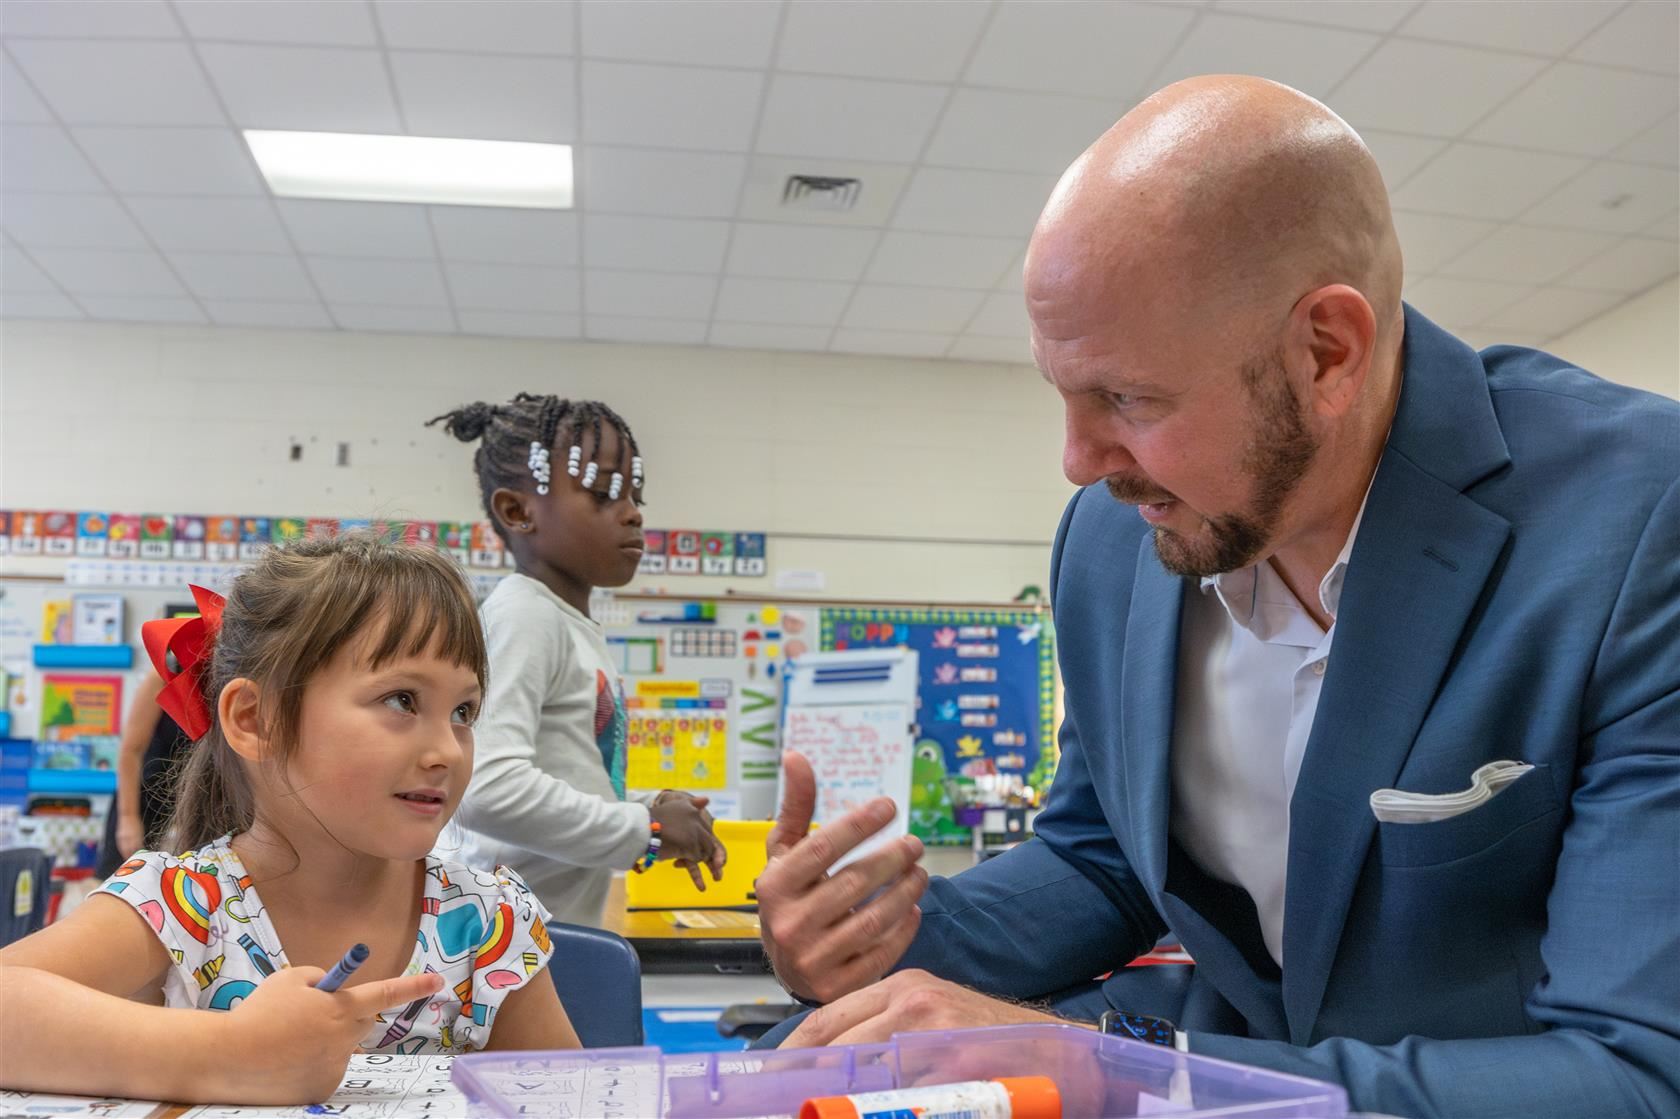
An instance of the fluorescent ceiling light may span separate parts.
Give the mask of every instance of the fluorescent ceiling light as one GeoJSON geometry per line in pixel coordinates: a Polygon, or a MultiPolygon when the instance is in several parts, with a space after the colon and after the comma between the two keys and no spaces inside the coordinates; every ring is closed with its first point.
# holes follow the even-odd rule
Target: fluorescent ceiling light
{"type": "Polygon", "coordinates": [[[572,151],[570,145],[340,133],[247,130],[243,133],[261,170],[276,196],[304,198],[533,208],[570,209],[573,203],[572,151]]]}

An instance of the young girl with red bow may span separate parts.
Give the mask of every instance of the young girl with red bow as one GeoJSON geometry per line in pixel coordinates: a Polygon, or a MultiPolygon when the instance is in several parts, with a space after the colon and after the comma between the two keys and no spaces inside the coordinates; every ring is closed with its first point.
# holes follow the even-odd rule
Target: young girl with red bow
{"type": "Polygon", "coordinates": [[[189,1101],[257,1104],[318,1102],[336,1090],[353,1050],[418,1053],[577,1047],[578,1041],[548,976],[547,911],[511,870],[478,871],[428,854],[460,801],[472,770],[473,725],[486,681],[486,651],[471,592],[450,560],[439,553],[356,534],[272,551],[236,580],[227,600],[195,587],[201,618],[145,623],[146,650],[167,682],[158,701],[196,741],[179,780],[170,836],[175,854],[142,850],[67,918],[0,951],[0,1003],[19,1024],[0,1051],[0,1087],[189,1101]],[[368,947],[366,963],[334,994],[316,986],[355,944],[368,947]]]}

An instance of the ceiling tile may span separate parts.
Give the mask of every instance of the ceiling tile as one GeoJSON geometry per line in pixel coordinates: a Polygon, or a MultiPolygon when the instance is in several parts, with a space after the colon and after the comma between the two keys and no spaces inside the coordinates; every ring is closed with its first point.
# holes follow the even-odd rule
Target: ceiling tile
{"type": "Polygon", "coordinates": [[[1412,210],[1500,220],[1511,219],[1584,168],[1587,161],[1574,157],[1460,143],[1452,146],[1392,194],[1395,207],[1412,210]]]}
{"type": "Polygon", "coordinates": [[[924,146],[947,92],[942,86],[830,77],[780,74],[773,77],[755,149],[770,154],[897,162],[913,162],[924,146]]]}
{"type": "Polygon", "coordinates": [[[4,168],[6,190],[19,191],[57,191],[100,192],[107,188],[63,130],[56,127],[6,124],[0,127],[0,167],[4,168]]]}
{"type": "Polygon", "coordinates": [[[7,194],[0,200],[0,225],[21,245],[145,250],[151,247],[144,234],[118,202],[111,195],[7,194]]]}
{"type": "Polygon", "coordinates": [[[583,0],[580,52],[588,57],[651,62],[680,63],[725,67],[762,68],[768,66],[781,6],[759,0],[639,0],[633,4],[617,0],[583,0]]]}
{"type": "Polygon", "coordinates": [[[1060,174],[1072,161],[1115,122],[1116,111],[1111,102],[1053,95],[963,88],[956,92],[940,123],[924,158],[926,163],[943,166],[1060,174]]]}
{"type": "Polygon", "coordinates": [[[1440,274],[1474,279],[1505,280],[1515,277],[1541,284],[1552,282],[1564,273],[1609,248],[1615,242],[1613,237],[1603,234],[1507,225],[1439,269],[1440,274]]]}
{"type": "Polygon", "coordinates": [[[809,326],[831,326],[838,321],[853,289],[851,284],[817,281],[776,280],[727,276],[723,281],[718,300],[716,318],[721,321],[809,326]]]}
{"type": "Polygon", "coordinates": [[[1024,292],[1024,271],[1026,260],[1027,250],[1023,248],[1009,267],[1006,268],[998,285],[998,290],[1005,291],[1024,292]]]}
{"type": "Polygon", "coordinates": [[[986,18],[986,4],[901,3],[894,0],[802,0],[789,5],[776,64],[782,70],[847,76],[946,82],[956,80],[986,18]]]}
{"type": "Polygon", "coordinates": [[[1483,325],[1483,329],[1526,331],[1545,337],[1553,337],[1576,328],[1626,299],[1622,293],[1595,291],[1579,291],[1558,287],[1545,287],[1492,315],[1483,325]]]}
{"type": "Polygon", "coordinates": [[[258,46],[206,43],[198,50],[235,123],[243,128],[397,134],[403,131],[380,52],[350,48],[258,46]]]}
{"type": "Polygon", "coordinates": [[[376,332],[451,334],[456,332],[454,315],[446,307],[423,307],[332,304],[329,309],[333,318],[342,329],[376,332]]]}
{"type": "Polygon", "coordinates": [[[377,0],[374,9],[388,47],[563,55],[574,53],[575,4],[568,0],[544,0],[543,4],[522,0],[427,0],[423,4],[410,0],[377,0]]]}
{"type": "Polygon", "coordinates": [[[756,156],[751,161],[738,213],[742,219],[803,224],[878,228],[884,225],[902,192],[911,170],[907,165],[870,163],[854,160],[834,160],[811,157],[756,156]],[[787,179],[794,174],[824,177],[853,177],[860,180],[860,191],[852,209],[844,211],[804,208],[783,203],[787,179]]]}
{"type": "Polygon", "coordinates": [[[1024,297],[1018,293],[995,293],[986,299],[979,312],[968,326],[966,333],[970,335],[1022,339],[1030,338],[1031,324],[1027,314],[1024,297]]]}
{"type": "Polygon", "coordinates": [[[1433,276],[1407,283],[1405,298],[1431,319],[1449,328],[1478,325],[1532,291],[1532,285],[1472,280],[1433,276]]]}
{"type": "Polygon", "coordinates": [[[583,64],[583,137],[589,143],[639,145],[710,151],[746,151],[750,144],[763,78],[761,73],[609,62],[588,61],[583,64]]]}
{"type": "Polygon", "coordinates": [[[305,302],[225,300],[204,299],[203,304],[214,323],[227,326],[272,327],[307,329],[334,329],[334,322],[319,302],[305,302]]]}
{"type": "Polygon", "coordinates": [[[316,299],[316,292],[295,256],[216,253],[174,253],[170,259],[193,293],[203,297],[219,299],[240,299],[306,302],[316,299]]]}
{"type": "Polygon", "coordinates": [[[988,362],[1001,362],[1032,366],[1034,362],[1029,338],[995,338],[964,335],[954,341],[948,351],[948,356],[955,359],[988,362]]]}
{"type": "Polygon", "coordinates": [[[437,266],[430,262],[317,257],[307,258],[307,265],[322,293],[335,309],[342,304],[374,304],[392,307],[427,308],[446,308],[449,303],[442,276],[437,266]]]}
{"type": "Polygon", "coordinates": [[[879,283],[954,288],[988,289],[993,288],[1019,250],[1020,239],[998,239],[887,231],[868,270],[868,280],[879,283]]]}
{"type": "Polygon", "coordinates": [[[60,0],[7,0],[0,7],[0,31],[9,36],[44,36],[90,38],[179,38],[180,32],[165,0],[80,0],[74,4],[60,0]]]}
{"type": "Polygon", "coordinates": [[[116,321],[195,324],[208,322],[198,303],[184,298],[110,296],[84,296],[77,300],[95,319],[116,321]]]}
{"type": "Polygon", "coordinates": [[[1385,182],[1391,192],[1404,183],[1429,160],[1446,148],[1448,140],[1412,136],[1375,130],[1361,130],[1360,135],[1376,160],[1385,182]]]}
{"type": "MultiPolygon", "coordinates": [[[[968,84],[1124,99],[1141,95],[1141,85],[1173,47],[1193,18],[1192,10],[1153,5],[1094,2],[1044,4],[1028,0],[1009,0],[1000,5],[963,80],[968,84]]],[[[1128,106],[1121,101],[1114,103],[1116,117],[1128,106]]]]}
{"type": "Polygon", "coordinates": [[[584,220],[588,265],[598,268],[696,273],[714,275],[722,269],[730,228],[726,221],[588,214],[584,220]]]}
{"type": "Polygon", "coordinates": [[[136,196],[128,199],[128,208],[161,249],[168,251],[197,251],[283,253],[291,251],[291,246],[270,202],[266,199],[136,196]]]}
{"type": "Polygon", "coordinates": [[[77,128],[74,133],[77,141],[118,192],[139,193],[213,195],[256,195],[263,187],[247,149],[235,133],[225,128],[213,129],[181,128],[161,129],[117,128],[77,128]]]}
{"type": "Polygon", "coordinates": [[[26,123],[43,124],[52,123],[52,117],[44,102],[38,97],[21,71],[7,57],[0,57],[0,121],[11,123],[26,123]]]}
{"type": "Polygon", "coordinates": [[[591,268],[585,274],[585,304],[590,322],[600,315],[704,320],[710,317],[717,282],[715,277],[632,271],[604,271],[591,268]]]}
{"type": "Polygon", "coordinates": [[[842,321],[845,327],[879,330],[943,334],[949,336],[961,331],[985,298],[984,293],[968,290],[862,284],[854,295],[842,321]]]}
{"type": "Polygon", "coordinates": [[[190,51],[184,43],[142,41],[47,40],[13,40],[9,45],[13,56],[60,118],[69,124],[204,125],[225,123],[225,118],[190,51]]]}
{"type": "Polygon", "coordinates": [[[1629,3],[1613,18],[1572,52],[1572,57],[1589,62],[1629,66],[1669,74],[1680,73],[1680,52],[1674,48],[1680,40],[1680,5],[1670,2],[1629,3]]]}
{"type": "Polygon", "coordinates": [[[1493,222],[1462,218],[1395,210],[1392,217],[1400,240],[1406,274],[1420,276],[1438,271],[1446,262],[1461,254],[1477,241],[1485,237],[1497,227],[1493,222]]]}
{"type": "Polygon", "coordinates": [[[1635,162],[1651,163],[1671,168],[1680,168],[1680,115],[1670,115],[1617,149],[1615,155],[1617,159],[1635,162]]]}
{"type": "Polygon", "coordinates": [[[1416,7],[1416,0],[1219,0],[1216,6],[1219,10],[1304,23],[1314,23],[1377,32],[1390,32],[1416,7]]]}
{"type": "Polygon", "coordinates": [[[574,314],[542,314],[463,309],[457,314],[462,333],[529,338],[578,338],[582,331],[582,318],[574,314]]]}
{"type": "Polygon", "coordinates": [[[1287,84],[1312,96],[1322,97],[1344,78],[1378,41],[1378,35],[1333,27],[1310,27],[1217,12],[1204,15],[1168,60],[1163,70],[1152,79],[1156,86],[1203,74],[1251,74],[1287,84]]]}
{"type": "Polygon", "coordinates": [[[731,275],[842,281],[854,281],[860,277],[880,236],[876,231],[826,227],[747,223],[736,224],[729,252],[727,270],[731,275]]]}
{"type": "Polygon", "coordinates": [[[578,214],[566,212],[457,206],[432,206],[431,216],[440,255],[448,261],[575,267],[578,263],[578,214]]]}
{"type": "Polygon", "coordinates": [[[894,228],[921,231],[1021,237],[1029,233],[1056,182],[1056,176],[927,168],[916,171],[892,224],[894,228]]]}
{"type": "Polygon", "coordinates": [[[378,41],[367,5],[339,0],[240,0],[236,4],[221,0],[176,0],[174,5],[191,35],[198,39],[301,44],[376,46],[378,41]]]}
{"type": "Polygon", "coordinates": [[[151,252],[124,252],[94,249],[40,248],[31,251],[38,264],[72,295],[185,296],[185,291],[159,255],[151,252]]]}
{"type": "Polygon", "coordinates": [[[1390,39],[1360,65],[1334,93],[1332,108],[1357,127],[1372,127],[1437,136],[1457,136],[1513,93],[1545,66],[1543,60],[1464,47],[1390,39]],[[1419,75],[1429,75],[1428,81],[1417,81],[1419,75]]]}
{"type": "Polygon", "coordinates": [[[0,245],[0,290],[25,293],[57,292],[58,288],[46,274],[31,261],[27,255],[19,249],[10,245],[0,245]]]}
{"type": "Polygon", "coordinates": [[[1644,228],[1641,232],[1648,236],[1659,237],[1671,239],[1680,239],[1680,212],[1672,212],[1664,218],[1660,218],[1649,226],[1644,228]]]}
{"type": "Polygon", "coordinates": [[[437,256],[424,207],[412,205],[291,199],[277,201],[280,214],[299,249],[303,253],[430,260],[437,256]]]}
{"type": "Polygon", "coordinates": [[[1475,128],[1471,137],[1490,142],[1584,155],[1604,155],[1664,118],[1671,117],[1680,101],[1680,91],[1672,78],[1565,62],[1551,68],[1475,128]]]}
{"type": "Polygon", "coordinates": [[[592,213],[612,212],[694,217],[728,218],[734,213],[748,161],[743,156],[712,153],[653,151],[589,146],[576,153],[577,180],[581,185],[578,204],[592,213]]]}
{"type": "Polygon", "coordinates": [[[952,339],[951,335],[914,332],[848,328],[840,328],[835,333],[831,349],[837,352],[864,354],[930,358],[943,356],[952,339]]]}
{"type": "Polygon", "coordinates": [[[1600,161],[1521,215],[1525,223],[1625,233],[1640,231],[1673,207],[1680,194],[1680,172],[1641,165],[1600,161]]]}
{"type": "Polygon", "coordinates": [[[617,316],[605,316],[592,314],[586,319],[585,336],[593,340],[666,344],[683,344],[698,345],[704,341],[707,330],[705,322],[617,316]]]}
{"type": "Polygon", "coordinates": [[[580,310],[579,277],[575,269],[549,268],[462,263],[445,263],[445,270],[454,305],[458,308],[550,314],[574,314],[580,310]]]}
{"type": "Polygon", "coordinates": [[[52,292],[17,292],[7,291],[0,295],[0,316],[9,318],[62,319],[80,319],[86,317],[76,304],[63,295],[52,292]]]}
{"type": "Polygon", "coordinates": [[[1633,237],[1621,241],[1612,248],[1565,275],[1561,282],[1572,288],[1614,291],[1630,294],[1642,291],[1680,272],[1680,246],[1674,240],[1642,237],[1633,237]]]}
{"type": "Polygon", "coordinates": [[[522,58],[451,53],[396,51],[389,55],[403,117],[411,134],[444,137],[545,142],[572,142],[576,137],[576,89],[575,62],[566,59],[522,58]]]}
{"type": "Polygon", "coordinates": [[[1548,55],[1563,54],[1604,21],[1611,8],[1600,0],[1548,0],[1543,9],[1501,0],[1429,0],[1421,5],[1398,30],[1402,36],[1548,55]]]}
{"type": "Polygon", "coordinates": [[[715,322],[711,325],[707,340],[710,345],[723,347],[799,351],[822,351],[827,349],[831,328],[827,326],[793,326],[715,322]]]}

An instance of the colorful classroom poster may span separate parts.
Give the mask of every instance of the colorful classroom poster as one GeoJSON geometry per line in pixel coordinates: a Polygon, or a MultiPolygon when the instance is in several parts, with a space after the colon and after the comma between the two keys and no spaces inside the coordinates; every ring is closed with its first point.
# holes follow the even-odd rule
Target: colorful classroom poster
{"type": "Polygon", "coordinates": [[[708,575],[730,575],[733,569],[734,534],[713,532],[701,534],[701,563],[702,573],[708,575]]]}
{"type": "Polygon", "coordinates": [[[180,515],[175,518],[174,526],[173,557],[179,560],[201,560],[205,558],[205,547],[207,531],[206,518],[192,515],[180,515]]]}
{"type": "Polygon", "coordinates": [[[912,831],[925,841],[953,843],[967,840],[969,830],[955,825],[945,781],[948,775],[1013,774],[1035,789],[1047,788],[1055,766],[1054,729],[1055,664],[1047,613],[1029,610],[868,609],[828,608],[821,610],[821,649],[826,650],[908,647],[919,653],[919,733],[912,782],[912,831]]]}
{"type": "Polygon", "coordinates": [[[104,513],[84,512],[78,515],[77,524],[76,555],[80,557],[102,557],[108,555],[109,541],[109,519],[104,513]]]}
{"type": "Polygon", "coordinates": [[[700,568],[701,533],[693,530],[670,530],[667,537],[669,561],[667,569],[670,574],[699,574],[700,568]]]}
{"type": "Polygon", "coordinates": [[[0,510],[0,555],[9,554],[11,549],[10,526],[11,512],[6,510],[0,510]]]}
{"type": "Polygon", "coordinates": [[[273,519],[271,540],[274,545],[281,546],[304,539],[309,521],[298,517],[279,517],[273,519]]]}
{"type": "Polygon", "coordinates": [[[15,555],[37,555],[41,553],[42,547],[40,533],[40,514],[32,511],[14,511],[11,515],[11,553],[15,555]]]}
{"type": "Polygon", "coordinates": [[[472,566],[489,568],[500,567],[503,561],[504,546],[491,521],[481,521],[472,525],[470,533],[470,562],[472,566]]]}
{"type": "Polygon", "coordinates": [[[398,539],[405,543],[417,546],[436,547],[438,539],[438,526],[436,522],[426,521],[401,522],[398,539]]]}
{"type": "Polygon", "coordinates": [[[272,528],[269,517],[249,517],[240,519],[240,534],[238,554],[239,559],[246,561],[258,559],[272,543],[272,528]]]}
{"type": "Polygon", "coordinates": [[[42,677],[40,704],[40,738],[45,741],[60,742],[87,737],[114,736],[120,734],[123,679],[119,676],[88,676],[46,672],[42,677]]]}
{"type": "Polygon", "coordinates": [[[239,518],[231,516],[214,516],[206,519],[205,556],[210,562],[233,562],[239,558],[239,545],[241,534],[239,518]]]}
{"type": "Polygon", "coordinates": [[[667,535],[663,530],[644,530],[644,553],[637,572],[645,575],[664,574],[667,569],[667,535]]]}
{"type": "Polygon", "coordinates": [[[41,531],[44,547],[44,554],[52,556],[69,556],[74,554],[77,524],[77,516],[74,512],[64,511],[50,511],[42,514],[41,531]]]}
{"type": "Polygon", "coordinates": [[[331,539],[339,534],[339,521],[335,518],[308,518],[306,523],[305,536],[310,539],[331,539]]]}
{"type": "Polygon", "coordinates": [[[766,575],[766,535],[762,533],[736,533],[734,541],[734,575],[760,577],[766,575]]]}
{"type": "Polygon", "coordinates": [[[174,517],[162,514],[147,514],[142,517],[139,553],[141,559],[160,560],[170,558],[174,532],[174,517]]]}
{"type": "Polygon", "coordinates": [[[626,697],[627,721],[626,787],[636,789],[718,789],[727,786],[728,702],[727,681],[648,679],[635,682],[634,694],[626,697]]]}
{"type": "Polygon", "coordinates": [[[439,548],[464,565],[470,561],[470,546],[471,528],[470,523],[454,522],[439,522],[437,527],[439,548]]]}
{"type": "Polygon", "coordinates": [[[106,553],[110,558],[127,559],[135,558],[139,552],[139,545],[142,533],[142,518],[137,515],[112,513],[108,519],[108,544],[106,553]]]}

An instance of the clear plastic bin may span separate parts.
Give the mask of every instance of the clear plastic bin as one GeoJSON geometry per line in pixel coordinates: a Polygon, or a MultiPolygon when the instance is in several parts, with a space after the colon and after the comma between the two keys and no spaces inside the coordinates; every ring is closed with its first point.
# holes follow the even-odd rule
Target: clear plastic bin
{"type": "Polygon", "coordinates": [[[1027,1025],[902,1034],[885,1044],[782,1051],[664,1056],[655,1048],[468,1055],[455,1060],[453,1078],[477,1115],[564,1119],[603,1115],[617,1119],[761,1119],[795,1115],[807,1098],[1004,1076],[1045,1075],[1057,1081],[1066,1119],[1130,1119],[1141,1116],[1171,1116],[1177,1119],[1343,1119],[1348,1115],[1346,1094],[1339,1086],[1197,1056],[1071,1026],[1027,1025]]]}

